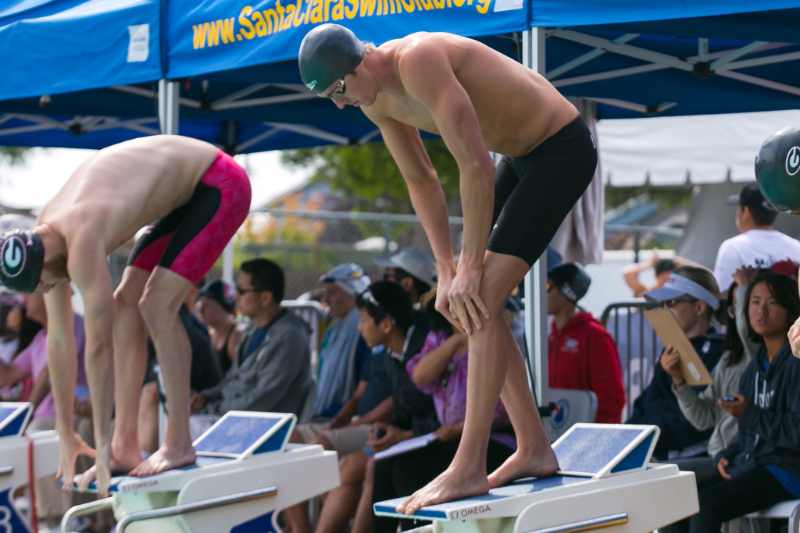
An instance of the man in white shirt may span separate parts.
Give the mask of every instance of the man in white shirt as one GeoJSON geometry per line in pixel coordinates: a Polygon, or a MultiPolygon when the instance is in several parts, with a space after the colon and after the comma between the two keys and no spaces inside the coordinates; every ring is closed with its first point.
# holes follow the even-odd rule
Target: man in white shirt
{"type": "Polygon", "coordinates": [[[764,197],[756,182],[744,186],[739,195],[736,217],[736,225],[740,234],[724,241],[719,247],[714,269],[714,275],[722,292],[726,291],[733,281],[733,275],[738,268],[745,267],[766,268],[778,261],[787,259],[800,263],[800,241],[774,229],[773,225],[778,213],[764,197]]]}

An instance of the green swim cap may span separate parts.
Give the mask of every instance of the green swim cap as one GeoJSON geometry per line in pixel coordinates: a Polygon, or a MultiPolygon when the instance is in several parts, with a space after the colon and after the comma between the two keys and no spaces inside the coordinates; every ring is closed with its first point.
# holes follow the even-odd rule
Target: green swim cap
{"type": "Polygon", "coordinates": [[[327,23],[316,27],[307,33],[301,43],[298,55],[299,68],[302,80],[309,90],[320,93],[330,87],[335,81],[343,78],[354,71],[363,58],[364,45],[355,35],[352,31],[340,25],[327,23]]]}

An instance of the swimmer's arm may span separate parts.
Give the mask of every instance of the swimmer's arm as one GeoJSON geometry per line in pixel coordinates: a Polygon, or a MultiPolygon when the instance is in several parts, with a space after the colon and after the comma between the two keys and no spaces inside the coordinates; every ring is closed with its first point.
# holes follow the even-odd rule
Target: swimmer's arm
{"type": "Polygon", "coordinates": [[[466,339],[463,334],[455,333],[442,343],[424,354],[414,368],[411,374],[411,379],[417,387],[423,387],[435,385],[440,382],[453,357],[458,351],[466,348],[466,339]]]}
{"type": "Polygon", "coordinates": [[[105,252],[97,242],[77,243],[70,247],[70,259],[68,268],[73,280],[81,291],[84,303],[84,323],[86,336],[85,359],[86,372],[90,392],[96,447],[100,449],[110,444],[111,430],[111,420],[114,402],[113,393],[114,388],[112,331],[113,299],[112,284],[106,261],[105,252]]]}
{"type": "Polygon", "coordinates": [[[390,396],[382,401],[370,411],[358,419],[357,424],[362,425],[370,424],[378,422],[387,422],[391,419],[394,409],[394,399],[390,396]]]}
{"type": "Polygon", "coordinates": [[[50,384],[54,400],[56,415],[56,428],[61,435],[72,434],[74,427],[74,391],[77,375],[77,355],[73,325],[73,311],[71,301],[71,291],[68,283],[60,283],[46,292],[44,296],[46,311],[48,319],[47,338],[47,355],[49,372],[51,376],[50,384]]]}
{"type": "Polygon", "coordinates": [[[366,381],[363,380],[358,383],[353,395],[344,405],[331,421],[330,426],[332,428],[342,427],[350,423],[357,410],[358,402],[365,392],[367,385],[366,381]]]}
{"type": "Polygon", "coordinates": [[[51,390],[49,376],[49,371],[47,367],[45,367],[36,378],[33,384],[29,399],[30,402],[35,410],[39,405],[51,390]]]}
{"type": "Polygon", "coordinates": [[[453,277],[455,271],[445,195],[435,169],[432,164],[417,129],[387,117],[377,116],[364,110],[365,114],[379,127],[385,143],[406,182],[412,204],[430,243],[436,262],[439,278],[449,279],[453,277]]]}
{"type": "Polygon", "coordinates": [[[28,377],[28,373],[22,369],[12,364],[4,363],[0,362],[0,387],[11,386],[28,377]]]}
{"type": "Polygon", "coordinates": [[[429,111],[444,141],[457,163],[460,175],[460,190],[464,223],[464,234],[459,266],[481,271],[492,218],[494,199],[494,166],[483,138],[477,114],[466,91],[457,78],[446,52],[434,41],[419,43],[404,52],[398,63],[401,80],[408,94],[421,102],[429,111]]]}

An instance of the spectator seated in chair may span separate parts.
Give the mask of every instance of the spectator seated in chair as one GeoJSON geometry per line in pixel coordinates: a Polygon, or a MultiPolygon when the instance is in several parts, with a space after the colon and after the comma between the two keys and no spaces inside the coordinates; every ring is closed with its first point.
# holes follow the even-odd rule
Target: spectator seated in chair
{"type": "MultiPolygon", "coordinates": [[[[644,294],[650,299],[662,304],[671,311],[680,327],[689,339],[708,370],[712,373],[725,348],[724,338],[718,335],[712,324],[712,315],[719,305],[717,285],[712,273],[703,267],[685,266],[677,269],[663,287],[644,294]]],[[[660,365],[656,365],[653,379],[634,403],[633,413],[626,423],[658,425],[661,432],[654,454],[657,459],[691,457],[705,454],[711,430],[701,431],[696,430],[682,413],[672,389],[672,378],[660,365]]]]}
{"type": "Polygon", "coordinates": [[[796,280],[771,271],[762,271],[753,279],[747,294],[748,326],[751,337],[760,341],[759,350],[742,375],[738,393],[732,398],[719,400],[720,407],[738,420],[739,431],[736,440],[714,457],[717,473],[711,479],[699,484],[700,511],[690,519],[689,531],[693,533],[719,531],[721,523],[780,502],[800,497],[800,397],[797,393],[800,382],[800,360],[792,356],[792,349],[800,348],[800,334],[789,326],[800,317],[800,303],[796,280]]]}
{"type": "Polygon", "coordinates": [[[590,390],[595,393],[598,403],[595,421],[601,423],[620,423],[622,411],[625,404],[625,394],[619,357],[615,342],[599,322],[589,313],[579,309],[578,303],[586,294],[592,281],[584,269],[575,263],[564,263],[548,271],[547,294],[548,313],[553,319],[548,345],[548,370],[550,387],[567,389],[590,390]]]}
{"type": "Polygon", "coordinates": [[[237,353],[237,359],[219,385],[192,394],[192,412],[210,415],[193,427],[193,434],[208,426],[221,415],[230,410],[270,411],[300,414],[313,388],[310,366],[309,328],[303,320],[281,306],[284,292],[284,273],[280,266],[267,259],[259,258],[243,262],[236,277],[237,309],[252,322],[244,334],[237,353]]]}
{"type": "MultiPolygon", "coordinates": [[[[413,329],[414,311],[410,298],[400,285],[392,282],[380,281],[373,284],[359,296],[358,303],[360,315],[359,330],[369,347],[381,349],[384,354],[383,363],[391,385],[392,396],[387,401],[392,403],[390,424],[373,425],[368,444],[381,448],[388,447],[412,435],[421,435],[435,430],[439,426],[431,397],[418,389],[405,370],[405,363],[421,349],[421,344],[414,347],[411,335],[413,329]]],[[[341,486],[327,494],[316,531],[337,533],[345,530],[349,521],[355,514],[366,475],[368,456],[363,449],[346,456],[340,460],[341,486]]]]}
{"type": "Polygon", "coordinates": [[[242,334],[238,326],[235,313],[236,306],[235,291],[229,284],[219,278],[207,284],[200,290],[198,297],[199,314],[202,318],[207,328],[212,348],[216,355],[223,375],[230,369],[235,360],[238,347],[242,334]]]}

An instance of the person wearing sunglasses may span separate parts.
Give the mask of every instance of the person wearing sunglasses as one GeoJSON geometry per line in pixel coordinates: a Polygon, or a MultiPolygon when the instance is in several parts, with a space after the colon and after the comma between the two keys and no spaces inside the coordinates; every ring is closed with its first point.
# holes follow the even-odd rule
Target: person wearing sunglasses
{"type": "MultiPolygon", "coordinates": [[[[718,286],[712,273],[703,267],[684,266],[677,268],[662,287],[645,293],[646,298],[669,309],[683,332],[687,336],[709,372],[713,371],[725,349],[725,338],[717,333],[712,324],[712,313],[719,307],[718,286]]],[[[625,422],[632,424],[651,424],[659,426],[661,432],[654,454],[657,459],[685,458],[706,454],[707,442],[711,434],[711,428],[699,431],[688,421],[681,411],[672,389],[673,381],[670,374],[658,363],[654,368],[653,378],[634,403],[632,416],[625,422]]],[[[674,350],[669,346],[661,353],[672,354],[674,350]]],[[[697,392],[701,392],[705,388],[701,386],[697,392]]]]}
{"type": "Polygon", "coordinates": [[[209,416],[204,423],[193,423],[193,432],[198,434],[203,427],[208,427],[225,412],[232,410],[244,410],[300,414],[314,386],[310,366],[309,328],[301,318],[281,306],[285,285],[283,268],[265,257],[243,262],[236,277],[236,306],[239,313],[251,320],[238,347],[235,362],[219,384],[191,395],[192,412],[209,416]]]}
{"type": "Polygon", "coordinates": [[[408,515],[423,506],[482,493],[521,477],[552,475],[559,467],[547,439],[526,376],[522,355],[503,314],[504,301],[547,247],[564,219],[594,178],[597,159],[595,144],[577,109],[542,76],[479,42],[448,33],[417,33],[376,46],[361,41],[347,27],[325,23],[307,32],[299,48],[298,61],[301,77],[308,89],[332,101],[337,107],[356,106],[375,124],[405,179],[412,202],[427,235],[437,264],[437,310],[469,337],[470,374],[465,430],[453,462],[443,473],[397,508],[408,515]],[[439,133],[458,164],[464,229],[463,244],[458,261],[454,260],[444,193],[419,132],[439,133]],[[516,452],[500,467],[487,476],[486,453],[494,407],[501,392],[520,444],[516,452]],[[489,151],[502,155],[496,169],[489,151]]]}

